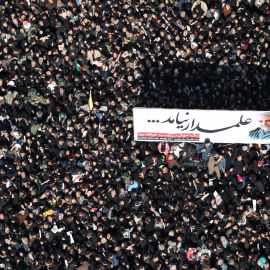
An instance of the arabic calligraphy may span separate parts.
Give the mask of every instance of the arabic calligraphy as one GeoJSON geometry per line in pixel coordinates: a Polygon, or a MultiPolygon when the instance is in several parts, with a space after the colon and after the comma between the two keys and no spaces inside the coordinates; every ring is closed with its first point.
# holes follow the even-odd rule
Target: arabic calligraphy
{"type": "MultiPolygon", "coordinates": [[[[196,124],[196,120],[194,117],[191,121],[188,117],[188,119],[181,119],[180,113],[178,111],[176,118],[169,117],[169,118],[163,121],[159,120],[147,120],[148,123],[158,123],[163,124],[167,123],[170,124],[177,124],[176,128],[181,130],[179,131],[194,131],[196,130],[200,132],[207,133],[215,133],[223,131],[228,130],[235,127],[239,128],[239,127],[247,125],[251,123],[253,121],[249,118],[247,118],[244,122],[243,117],[243,115],[241,116],[239,121],[236,123],[232,125],[221,128],[215,129],[208,129],[201,127],[200,122],[196,124]]],[[[186,114],[185,112],[185,118],[189,115],[188,111],[186,114]]]]}

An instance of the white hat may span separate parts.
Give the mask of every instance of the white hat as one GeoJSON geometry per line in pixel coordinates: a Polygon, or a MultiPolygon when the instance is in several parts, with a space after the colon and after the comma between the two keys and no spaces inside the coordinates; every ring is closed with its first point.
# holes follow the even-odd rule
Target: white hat
{"type": "Polygon", "coordinates": [[[192,42],[191,46],[199,47],[197,46],[199,45],[195,42],[192,42]]]}
{"type": "Polygon", "coordinates": [[[15,144],[15,148],[16,147],[21,149],[21,145],[19,144],[15,144]]]}

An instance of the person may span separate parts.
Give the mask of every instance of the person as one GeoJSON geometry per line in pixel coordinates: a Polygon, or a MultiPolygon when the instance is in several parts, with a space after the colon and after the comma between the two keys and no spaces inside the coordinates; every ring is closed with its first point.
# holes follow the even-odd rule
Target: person
{"type": "Polygon", "coordinates": [[[227,263],[226,265],[224,261],[221,257],[220,259],[217,260],[219,261],[217,261],[215,266],[217,270],[227,270],[228,268],[227,263]]]}
{"type": "Polygon", "coordinates": [[[205,139],[205,142],[204,143],[197,146],[196,148],[196,152],[197,154],[201,154],[202,156],[202,160],[206,162],[207,161],[209,160],[210,154],[213,149],[213,145],[210,141],[209,139],[205,139]]]}
{"type": "Polygon", "coordinates": [[[200,14],[202,18],[206,16],[208,9],[207,5],[204,1],[198,0],[196,0],[193,5],[192,4],[191,10],[195,12],[196,10],[199,14],[199,16],[200,14]]]}
{"type": "Polygon", "coordinates": [[[259,114],[257,118],[259,127],[249,132],[249,138],[253,140],[265,140],[270,139],[270,113],[268,112],[264,112],[266,113],[259,114]]]}
{"type": "Polygon", "coordinates": [[[165,156],[169,154],[170,148],[169,144],[164,142],[158,144],[158,148],[159,152],[164,154],[165,156]]]}
{"type": "Polygon", "coordinates": [[[182,163],[187,160],[191,160],[196,152],[196,150],[194,146],[186,143],[181,143],[183,144],[179,144],[179,162],[182,163]]]}
{"type": "Polygon", "coordinates": [[[195,248],[191,248],[187,251],[186,255],[188,260],[191,261],[196,260],[197,258],[197,254],[198,256],[197,250],[195,248]]]}
{"type": "Polygon", "coordinates": [[[220,154],[221,160],[220,158],[219,165],[219,169],[221,173],[225,174],[226,170],[226,160],[224,154],[220,154]]]}
{"type": "Polygon", "coordinates": [[[220,156],[216,151],[213,151],[210,155],[209,159],[208,164],[209,175],[211,175],[215,172],[218,179],[222,178],[221,177],[221,175],[219,167],[219,163],[222,159],[223,158],[221,154],[220,156]]]}

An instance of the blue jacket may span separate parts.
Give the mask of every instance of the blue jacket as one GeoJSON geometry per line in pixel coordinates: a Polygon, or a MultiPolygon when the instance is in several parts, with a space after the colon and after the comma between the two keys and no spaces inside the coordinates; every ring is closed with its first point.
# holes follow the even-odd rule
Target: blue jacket
{"type": "Polygon", "coordinates": [[[222,173],[226,172],[225,171],[226,165],[226,160],[224,157],[219,163],[219,168],[222,173]]]}
{"type": "Polygon", "coordinates": [[[116,254],[112,256],[112,259],[114,263],[114,267],[117,266],[118,266],[119,262],[119,261],[116,254]]]}
{"type": "Polygon", "coordinates": [[[137,181],[133,180],[134,183],[133,184],[128,186],[128,191],[131,191],[133,189],[139,188],[137,187],[139,186],[137,181]]]}
{"type": "Polygon", "coordinates": [[[211,142],[210,145],[208,148],[206,148],[204,143],[199,145],[196,148],[196,150],[198,154],[202,153],[202,159],[207,161],[209,158],[208,154],[211,153],[211,152],[213,148],[213,144],[211,142]],[[206,151],[205,152],[201,152],[202,149],[206,149],[206,151]]]}

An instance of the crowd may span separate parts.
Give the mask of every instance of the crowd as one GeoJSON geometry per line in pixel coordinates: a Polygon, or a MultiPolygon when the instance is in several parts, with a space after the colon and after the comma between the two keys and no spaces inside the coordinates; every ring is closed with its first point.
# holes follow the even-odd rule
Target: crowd
{"type": "Polygon", "coordinates": [[[131,269],[136,270],[179,270],[184,269],[249,270],[270,269],[270,226],[269,145],[216,145],[209,139],[202,144],[138,142],[133,140],[132,107],[154,107],[194,109],[267,110],[269,104],[270,0],[180,0],[0,0],[0,6],[0,131],[0,269],[11,270],[73,270],[131,269]],[[195,155],[203,161],[203,167],[191,166],[195,155]]]}

